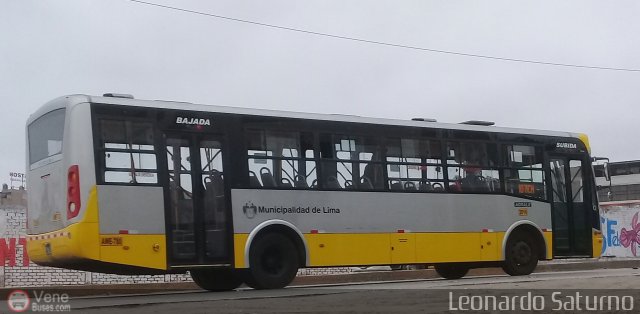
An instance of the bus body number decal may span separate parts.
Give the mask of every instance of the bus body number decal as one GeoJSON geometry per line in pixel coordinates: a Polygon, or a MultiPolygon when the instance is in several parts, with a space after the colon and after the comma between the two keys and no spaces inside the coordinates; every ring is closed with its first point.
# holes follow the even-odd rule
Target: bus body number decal
{"type": "Polygon", "coordinates": [[[121,246],[123,245],[123,241],[122,237],[102,237],[101,240],[101,246],[121,246]]]}

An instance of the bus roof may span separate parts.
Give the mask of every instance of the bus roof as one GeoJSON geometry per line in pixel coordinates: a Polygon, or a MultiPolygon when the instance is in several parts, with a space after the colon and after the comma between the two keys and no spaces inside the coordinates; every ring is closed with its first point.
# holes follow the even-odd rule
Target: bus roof
{"type": "Polygon", "coordinates": [[[197,111],[260,116],[315,120],[359,123],[380,125],[403,126],[459,130],[535,135],[580,138],[586,141],[586,136],[580,133],[501,127],[467,124],[432,122],[356,116],[355,115],[308,113],[262,109],[256,109],[225,106],[196,104],[185,102],[157,100],[147,100],[74,94],[60,97],[50,101],[44,105],[28,118],[27,125],[42,115],[55,109],[66,108],[82,103],[95,103],[154,108],[197,111]]]}

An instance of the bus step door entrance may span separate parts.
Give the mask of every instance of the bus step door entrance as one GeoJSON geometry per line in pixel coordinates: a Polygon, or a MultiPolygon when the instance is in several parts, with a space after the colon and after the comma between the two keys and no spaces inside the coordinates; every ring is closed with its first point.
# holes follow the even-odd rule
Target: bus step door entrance
{"type": "Polygon", "coordinates": [[[222,146],[221,141],[210,135],[197,134],[169,134],[165,136],[168,177],[169,181],[166,185],[167,205],[167,216],[169,220],[168,244],[169,258],[169,264],[173,266],[186,265],[200,265],[229,263],[230,259],[228,217],[222,161],[222,146]]]}

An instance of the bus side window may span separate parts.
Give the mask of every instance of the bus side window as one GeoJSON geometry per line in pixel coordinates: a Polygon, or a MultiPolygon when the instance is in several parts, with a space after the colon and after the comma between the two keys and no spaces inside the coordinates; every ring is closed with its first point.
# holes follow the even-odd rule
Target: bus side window
{"type": "Polygon", "coordinates": [[[442,192],[443,188],[444,178],[441,165],[441,154],[440,141],[436,140],[392,138],[387,141],[386,159],[389,188],[392,190],[399,190],[429,192],[442,192]]]}
{"type": "Polygon", "coordinates": [[[504,152],[503,159],[505,162],[504,177],[505,175],[505,188],[507,193],[525,196],[544,200],[546,198],[544,173],[542,165],[542,150],[540,147],[528,145],[505,145],[503,151],[504,152]]]}
{"type": "Polygon", "coordinates": [[[496,144],[479,142],[451,141],[447,143],[448,158],[447,158],[449,185],[450,191],[456,192],[490,193],[501,191],[501,181],[497,158],[497,148],[496,144]]]}
{"type": "Polygon", "coordinates": [[[320,135],[320,146],[322,161],[322,176],[324,187],[328,189],[373,190],[382,190],[384,186],[384,177],[382,157],[384,154],[379,138],[369,137],[323,134],[320,135]]]}
{"type": "Polygon", "coordinates": [[[102,178],[105,183],[153,184],[158,184],[157,167],[157,162],[154,145],[153,128],[151,123],[125,120],[105,119],[99,120],[100,136],[100,142],[103,160],[102,165],[102,178]]]}
{"type": "Polygon", "coordinates": [[[249,186],[255,188],[291,188],[302,189],[315,188],[317,184],[315,159],[312,133],[263,130],[246,130],[247,139],[249,175],[249,186]]]}

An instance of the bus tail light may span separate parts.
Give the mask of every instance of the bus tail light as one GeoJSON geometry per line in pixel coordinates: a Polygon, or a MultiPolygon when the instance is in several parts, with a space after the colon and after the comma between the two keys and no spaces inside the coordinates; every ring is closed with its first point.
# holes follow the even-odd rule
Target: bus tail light
{"type": "Polygon", "coordinates": [[[79,168],[78,165],[72,165],[68,171],[67,196],[67,219],[71,219],[77,216],[79,213],[81,205],[80,196],[79,168]]]}

